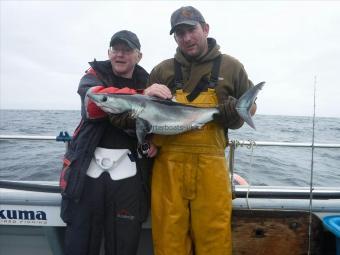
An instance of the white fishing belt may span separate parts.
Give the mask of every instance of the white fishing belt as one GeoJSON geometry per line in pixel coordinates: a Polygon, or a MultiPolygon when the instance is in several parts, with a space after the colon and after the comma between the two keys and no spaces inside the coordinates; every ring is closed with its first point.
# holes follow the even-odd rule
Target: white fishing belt
{"type": "Polygon", "coordinates": [[[136,169],[136,163],[131,161],[128,154],[131,154],[130,150],[126,149],[109,149],[98,147],[95,150],[94,155],[87,171],[87,175],[93,178],[97,178],[104,172],[108,172],[112,180],[119,180],[127,178],[136,175],[137,170],[136,169]]]}

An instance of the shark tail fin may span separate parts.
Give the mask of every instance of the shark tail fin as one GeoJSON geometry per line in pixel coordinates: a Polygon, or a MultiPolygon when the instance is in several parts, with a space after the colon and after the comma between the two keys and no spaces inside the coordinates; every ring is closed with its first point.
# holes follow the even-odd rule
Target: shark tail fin
{"type": "Polygon", "coordinates": [[[251,127],[256,130],[255,125],[252,119],[251,115],[248,110],[243,109],[241,109],[237,111],[242,119],[251,127]]]}
{"type": "Polygon", "coordinates": [[[248,90],[240,97],[236,104],[236,109],[241,118],[251,127],[255,130],[255,126],[251,116],[250,110],[256,98],[258,93],[262,88],[264,86],[265,82],[261,82],[248,90]]]}

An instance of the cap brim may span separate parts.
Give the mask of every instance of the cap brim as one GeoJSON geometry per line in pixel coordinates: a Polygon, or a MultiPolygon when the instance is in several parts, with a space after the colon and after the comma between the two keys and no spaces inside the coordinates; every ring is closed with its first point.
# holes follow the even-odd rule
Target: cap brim
{"type": "Polygon", "coordinates": [[[195,25],[199,24],[199,22],[190,20],[186,21],[185,21],[177,23],[175,26],[174,25],[170,31],[170,35],[174,33],[176,29],[179,25],[184,25],[197,26],[195,25]]]}
{"type": "Polygon", "coordinates": [[[124,38],[117,38],[112,41],[110,46],[112,46],[117,43],[120,42],[124,42],[130,47],[128,48],[135,49],[139,48],[128,40],[124,38]]]}

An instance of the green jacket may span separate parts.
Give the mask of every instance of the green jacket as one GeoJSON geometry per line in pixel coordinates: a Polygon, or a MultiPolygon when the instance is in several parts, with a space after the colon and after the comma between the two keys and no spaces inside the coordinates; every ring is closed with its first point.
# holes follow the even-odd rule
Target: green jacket
{"type": "MultiPolygon", "coordinates": [[[[215,88],[218,100],[220,103],[230,95],[236,98],[238,98],[254,84],[249,80],[246,72],[242,64],[236,59],[226,54],[222,54],[222,59],[220,67],[219,80],[217,85],[215,88]]],[[[212,68],[212,64],[214,59],[221,54],[219,45],[217,45],[215,39],[209,37],[208,39],[209,50],[207,54],[193,61],[188,61],[178,47],[176,50],[175,59],[182,65],[183,83],[185,84],[183,90],[189,93],[194,89],[203,76],[209,79],[212,68]]],[[[148,81],[148,86],[157,83],[163,84],[168,86],[174,83],[174,58],[171,58],[163,61],[152,70],[148,81]]]]}

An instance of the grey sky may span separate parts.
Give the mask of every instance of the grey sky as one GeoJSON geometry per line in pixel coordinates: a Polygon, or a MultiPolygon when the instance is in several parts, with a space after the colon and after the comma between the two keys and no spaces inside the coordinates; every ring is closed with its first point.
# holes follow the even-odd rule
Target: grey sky
{"type": "Polygon", "coordinates": [[[174,55],[176,46],[173,37],[169,35],[171,13],[180,6],[192,5],[200,10],[210,25],[210,36],[216,38],[223,52],[235,57],[243,63],[251,80],[255,83],[266,81],[266,85],[258,97],[258,114],[304,115],[312,115],[314,76],[317,76],[316,112],[317,116],[329,116],[340,117],[340,87],[338,74],[340,67],[340,1],[308,1],[237,1],[161,1],[30,1],[1,1],[1,58],[0,109],[79,109],[80,101],[76,92],[79,80],[88,66],[88,62],[95,58],[99,60],[107,59],[107,49],[110,38],[114,32],[124,29],[132,30],[139,36],[142,46],[143,58],[140,64],[149,71],[159,62],[174,55]]]}

